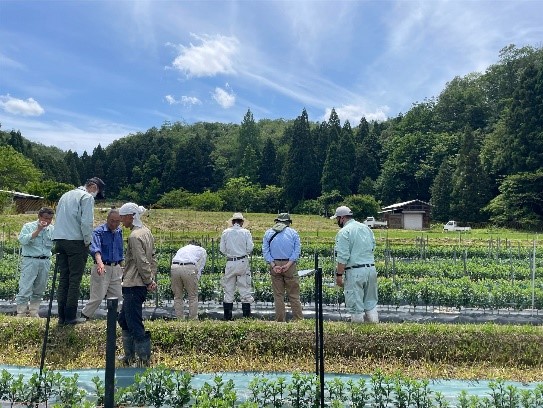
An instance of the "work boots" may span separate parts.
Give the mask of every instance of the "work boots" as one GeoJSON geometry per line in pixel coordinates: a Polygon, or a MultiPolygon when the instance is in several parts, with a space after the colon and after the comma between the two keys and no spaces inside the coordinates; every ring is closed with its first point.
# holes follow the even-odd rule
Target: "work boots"
{"type": "MultiPolygon", "coordinates": [[[[87,322],[85,318],[77,318],[77,306],[75,307],[65,307],[64,314],[65,314],[64,323],[62,324],[69,325],[74,325],[83,323],[87,322]]],[[[60,319],[60,312],[59,314],[59,321],[60,319]]]]}
{"type": "Polygon", "coordinates": [[[130,367],[135,361],[135,344],[134,339],[128,330],[122,330],[122,339],[124,352],[124,356],[118,358],[122,363],[126,367],[130,367]]]}
{"type": "Polygon", "coordinates": [[[28,307],[27,303],[23,303],[25,304],[17,304],[17,317],[27,317],[28,307]]]}
{"type": "Polygon", "coordinates": [[[233,303],[227,303],[223,302],[224,318],[225,321],[229,321],[232,320],[232,317],[233,303]]]}
{"type": "Polygon", "coordinates": [[[249,303],[242,303],[242,309],[243,317],[246,318],[251,318],[251,304],[249,303]]]}
{"type": "Polygon", "coordinates": [[[368,311],[365,311],[364,320],[365,322],[370,323],[378,323],[379,321],[377,309],[377,307],[374,307],[374,308],[368,311]]]}
{"type": "Polygon", "coordinates": [[[138,358],[137,365],[140,367],[149,367],[150,363],[151,353],[151,339],[150,332],[146,330],[143,340],[134,341],[135,349],[136,354],[138,358]]]}
{"type": "Polygon", "coordinates": [[[29,316],[38,318],[39,316],[39,310],[41,301],[39,300],[35,301],[31,301],[29,305],[29,316]]]}

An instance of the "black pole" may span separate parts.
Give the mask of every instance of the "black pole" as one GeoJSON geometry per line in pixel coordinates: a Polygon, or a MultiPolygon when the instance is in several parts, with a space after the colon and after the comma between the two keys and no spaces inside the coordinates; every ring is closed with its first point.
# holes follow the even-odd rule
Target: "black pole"
{"type": "Polygon", "coordinates": [[[322,293],[322,268],[319,268],[318,263],[318,254],[315,252],[315,349],[316,369],[315,373],[319,380],[319,394],[318,392],[319,407],[323,408],[325,407],[324,400],[324,350],[323,327],[323,316],[322,293]]]}
{"type": "Polygon", "coordinates": [[[59,266],[58,259],[58,254],[56,254],[55,259],[55,264],[52,283],[51,286],[47,315],[45,332],[42,346],[39,376],[41,379],[44,366],[46,352],[48,339],[51,315],[52,305],[53,300],[55,291],[55,287],[58,270],[59,266]]]}
{"type": "Polygon", "coordinates": [[[319,314],[318,297],[319,290],[317,273],[318,267],[318,255],[315,251],[314,257],[315,263],[314,268],[315,266],[315,278],[314,282],[315,298],[315,375],[318,376],[319,374],[319,349],[320,351],[319,344],[320,339],[319,332],[319,325],[318,318],[319,314]]]}
{"type": "Polygon", "coordinates": [[[107,307],[108,311],[107,316],[106,341],[106,355],[105,378],[105,385],[104,408],[114,408],[115,378],[115,362],[116,340],[116,327],[118,304],[118,298],[114,297],[107,299],[107,307]]]}
{"type": "Polygon", "coordinates": [[[317,318],[319,329],[318,331],[319,335],[319,373],[320,395],[320,407],[325,408],[324,397],[325,397],[324,392],[325,385],[324,380],[324,349],[323,326],[323,315],[322,292],[322,268],[316,268],[316,279],[318,282],[318,320],[317,318]]]}

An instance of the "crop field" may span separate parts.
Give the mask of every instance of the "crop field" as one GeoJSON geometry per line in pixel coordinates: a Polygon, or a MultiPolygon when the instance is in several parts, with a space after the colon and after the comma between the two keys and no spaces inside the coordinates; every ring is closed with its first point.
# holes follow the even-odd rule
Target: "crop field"
{"type": "MultiPolygon", "coordinates": [[[[415,231],[381,229],[375,230],[377,245],[375,256],[379,279],[379,304],[392,307],[405,306],[422,309],[433,307],[464,308],[526,310],[543,311],[543,244],[537,234],[505,230],[475,229],[468,233],[442,232],[442,225],[437,225],[429,231],[415,231]]],[[[192,239],[199,239],[208,252],[208,260],[200,284],[200,300],[222,302],[220,279],[225,260],[218,250],[220,236],[231,214],[182,210],[150,210],[144,217],[144,223],[151,228],[156,240],[159,289],[155,299],[158,303],[172,300],[169,278],[171,260],[178,248],[192,239]]],[[[318,216],[292,215],[294,228],[300,233],[302,244],[302,256],[298,265],[298,269],[313,269],[316,263],[323,271],[323,301],[327,304],[341,306],[344,300],[342,290],[334,285],[335,262],[333,253],[334,237],[338,229],[332,220],[318,216]]],[[[20,252],[17,235],[23,223],[34,220],[36,215],[4,216],[0,226],[0,299],[12,300],[17,293],[20,252]]],[[[272,302],[273,298],[266,266],[261,255],[261,242],[264,231],[273,224],[274,215],[246,213],[247,222],[245,226],[251,230],[256,245],[251,260],[254,295],[257,302],[272,302]]],[[[301,279],[301,296],[304,303],[312,302],[314,298],[312,279],[301,279]]],[[[82,285],[81,299],[89,299],[89,274],[85,274],[82,285]]],[[[105,218],[105,211],[96,210],[95,223],[100,224],[105,218]]],[[[93,261],[89,258],[87,269],[91,268],[93,261]]]]}

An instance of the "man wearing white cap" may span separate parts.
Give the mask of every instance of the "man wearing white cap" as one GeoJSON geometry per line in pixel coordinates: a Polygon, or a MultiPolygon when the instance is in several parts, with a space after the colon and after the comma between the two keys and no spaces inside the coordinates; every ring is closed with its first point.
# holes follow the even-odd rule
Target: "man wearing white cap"
{"type": "Polygon", "coordinates": [[[242,213],[234,213],[230,220],[231,226],[223,231],[220,242],[220,252],[227,257],[225,272],[222,281],[222,285],[224,293],[223,307],[224,313],[224,320],[232,320],[232,314],[235,289],[237,285],[241,300],[243,317],[251,317],[251,303],[255,301],[251,294],[251,274],[249,262],[249,257],[254,247],[254,245],[250,231],[242,227],[245,220],[242,213]]]}
{"type": "Polygon", "coordinates": [[[134,203],[126,203],[118,209],[121,220],[125,228],[130,228],[131,232],[127,241],[127,248],[125,254],[125,265],[122,284],[123,304],[118,318],[118,322],[122,330],[122,337],[125,354],[122,359],[125,365],[131,365],[135,360],[135,354],[139,358],[138,365],[149,366],[151,354],[151,339],[150,332],[145,330],[143,323],[143,304],[149,291],[155,291],[157,286],[154,280],[157,269],[157,264],[155,259],[154,240],[152,233],[142,222],[140,217],[147,209],[134,203]]]}
{"type": "Polygon", "coordinates": [[[341,229],[337,234],[335,240],[335,253],[337,265],[336,274],[336,284],[344,289],[346,307],[351,316],[351,322],[365,322],[378,323],[377,305],[378,299],[377,274],[374,262],[375,239],[372,230],[365,225],[353,219],[353,214],[349,207],[339,206],[331,219],[336,219],[338,225],[341,229]]]}

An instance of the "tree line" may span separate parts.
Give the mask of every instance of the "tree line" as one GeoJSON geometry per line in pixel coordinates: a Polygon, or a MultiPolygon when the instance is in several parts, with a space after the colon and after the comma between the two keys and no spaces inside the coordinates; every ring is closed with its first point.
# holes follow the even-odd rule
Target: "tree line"
{"type": "Polygon", "coordinates": [[[342,122],[333,108],[327,121],[311,122],[305,109],[293,120],[255,120],[249,108],[240,124],[166,122],[145,132],[128,135],[103,148],[99,145],[90,153],[79,154],[30,142],[17,131],[0,131],[0,146],[2,157],[13,157],[9,164],[0,165],[0,185],[4,189],[19,189],[53,199],[71,186],[79,185],[90,176],[98,176],[106,180],[108,197],[161,207],[188,207],[205,210],[271,212],[284,211],[326,214],[341,202],[351,205],[359,216],[376,215],[381,206],[416,199],[432,203],[432,220],[445,221],[452,219],[472,223],[492,222],[497,225],[531,229],[543,228],[543,49],[539,47],[509,45],[500,51],[498,61],[483,72],[454,77],[438,95],[413,104],[409,111],[382,122],[362,120],[353,126],[347,121],[342,122]],[[13,172],[13,166],[22,166],[26,170],[13,172]]]}

